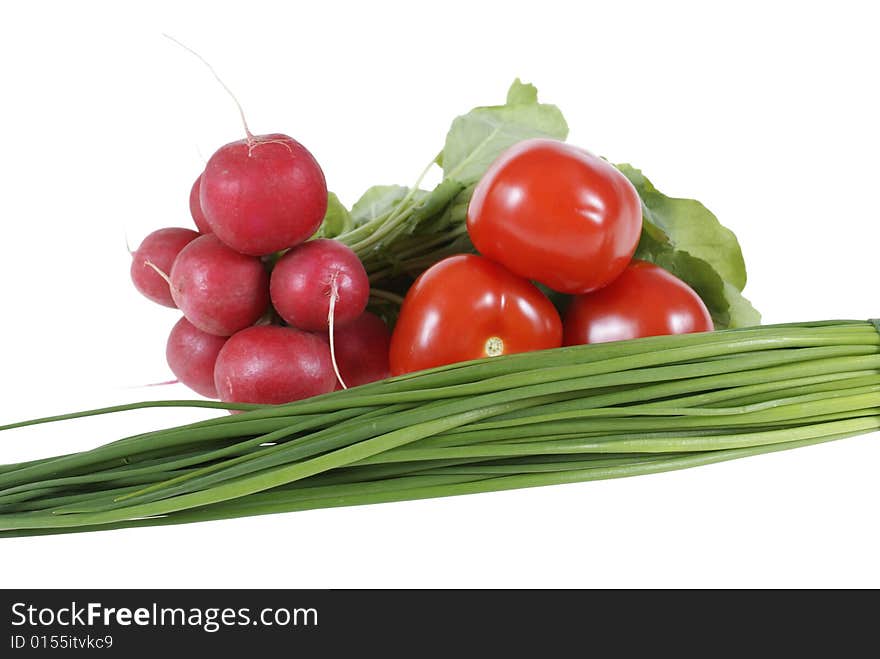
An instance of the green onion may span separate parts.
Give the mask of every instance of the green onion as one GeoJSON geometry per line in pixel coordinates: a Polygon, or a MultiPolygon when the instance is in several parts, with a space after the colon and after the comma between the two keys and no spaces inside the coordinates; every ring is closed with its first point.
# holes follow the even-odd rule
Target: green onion
{"type": "Polygon", "coordinates": [[[280,406],[237,405],[199,401],[153,401],[73,413],[0,426],[0,430],[152,407],[204,407],[242,410],[240,414],[130,436],[87,451],[0,467],[0,536],[34,535],[194,522],[273,513],[446,496],[658,473],[827,442],[880,429],[880,334],[872,321],[824,321],[642,339],[521,354],[446,366],[280,406]]]}

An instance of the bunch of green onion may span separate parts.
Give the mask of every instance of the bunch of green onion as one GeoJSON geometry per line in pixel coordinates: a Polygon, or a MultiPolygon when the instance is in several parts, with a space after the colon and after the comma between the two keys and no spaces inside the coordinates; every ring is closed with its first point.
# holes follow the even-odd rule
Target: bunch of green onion
{"type": "Polygon", "coordinates": [[[828,321],[650,338],[513,355],[437,368],[281,406],[238,405],[195,401],[153,401],[10,424],[2,429],[154,406],[195,406],[240,409],[243,413],[135,435],[87,451],[0,467],[0,536],[17,536],[173,524],[273,513],[457,495],[657,473],[816,444],[880,429],[880,334],[874,321],[828,321]]]}

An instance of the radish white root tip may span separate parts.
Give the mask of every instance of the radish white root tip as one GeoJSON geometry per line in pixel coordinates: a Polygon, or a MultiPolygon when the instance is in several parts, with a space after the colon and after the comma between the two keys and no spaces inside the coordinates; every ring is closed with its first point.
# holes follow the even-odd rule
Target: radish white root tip
{"type": "Polygon", "coordinates": [[[210,63],[201,55],[193,49],[167,33],[161,33],[168,39],[193,55],[201,61],[208,69],[217,81],[230,96],[234,102],[239,112],[244,128],[249,146],[254,142],[255,138],[250,130],[242,107],[239,101],[235,95],[222,79],[210,63]]]}
{"type": "Polygon", "coordinates": [[[173,379],[173,380],[151,383],[142,384],[138,385],[133,385],[126,388],[130,389],[138,389],[156,387],[173,385],[179,383],[179,379],[173,379]]]}
{"type": "Polygon", "coordinates": [[[337,279],[339,273],[335,272],[331,276],[329,284],[330,288],[330,296],[328,314],[328,325],[331,360],[334,372],[342,388],[346,389],[348,388],[341,375],[336,358],[335,351],[334,323],[335,321],[335,307],[339,297],[339,291],[337,279]]]}
{"type": "Polygon", "coordinates": [[[169,276],[151,261],[147,259],[145,259],[143,264],[153,269],[162,279],[166,281],[170,288],[172,284],[169,276]]]}

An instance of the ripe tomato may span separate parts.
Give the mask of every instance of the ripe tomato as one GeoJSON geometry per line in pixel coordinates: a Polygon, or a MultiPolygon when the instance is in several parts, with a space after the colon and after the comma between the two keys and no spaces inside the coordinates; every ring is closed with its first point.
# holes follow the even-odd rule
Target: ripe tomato
{"type": "Polygon", "coordinates": [[[606,342],[650,336],[709,331],[713,330],[712,318],[701,298],[684,282],[662,268],[647,262],[634,260],[614,282],[596,292],[575,297],[566,311],[564,323],[564,345],[606,342]]]}
{"type": "Polygon", "coordinates": [[[639,240],[642,221],[640,199],[632,184],[609,163],[579,148],[549,139],[525,140],[509,149],[492,164],[476,187],[467,212],[467,227],[473,243],[481,254],[504,265],[515,274],[538,281],[559,292],[575,294],[591,292],[612,282],[629,263],[639,240]]]}
{"type": "Polygon", "coordinates": [[[532,283],[511,273],[501,266],[477,255],[454,255],[434,265],[420,276],[407,293],[391,339],[390,354],[391,373],[395,375],[461,361],[521,352],[559,347],[562,339],[561,320],[554,306],[532,283]]]}

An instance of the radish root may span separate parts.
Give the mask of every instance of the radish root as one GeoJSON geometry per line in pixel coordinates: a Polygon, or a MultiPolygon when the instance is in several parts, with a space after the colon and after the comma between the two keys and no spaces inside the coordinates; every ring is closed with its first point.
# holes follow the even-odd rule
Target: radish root
{"type": "Polygon", "coordinates": [[[248,139],[248,157],[252,156],[253,152],[257,147],[270,144],[279,144],[283,146],[291,153],[293,153],[293,149],[287,141],[282,139],[264,139],[260,137],[256,137],[252,136],[253,139],[248,139]]]}
{"type": "Polygon", "coordinates": [[[165,37],[193,55],[201,61],[208,69],[217,81],[229,95],[234,102],[239,112],[244,128],[249,147],[253,147],[255,141],[255,137],[250,130],[242,107],[239,101],[235,95],[222,79],[210,63],[200,54],[191,48],[167,33],[162,33],[165,37]]]}
{"type": "Polygon", "coordinates": [[[339,289],[337,280],[338,276],[338,272],[334,272],[331,276],[329,284],[330,288],[330,295],[328,314],[328,320],[329,340],[331,359],[334,372],[342,388],[346,389],[348,388],[343,379],[339,370],[335,352],[334,324],[335,318],[335,310],[336,304],[339,298],[339,289]]]}
{"type": "Polygon", "coordinates": [[[145,259],[143,264],[151,268],[168,284],[169,288],[173,287],[169,276],[151,261],[149,259],[145,259]]]}
{"type": "Polygon", "coordinates": [[[166,386],[177,384],[180,382],[178,379],[174,379],[165,381],[134,385],[127,387],[127,389],[137,389],[157,387],[166,386]]]}

